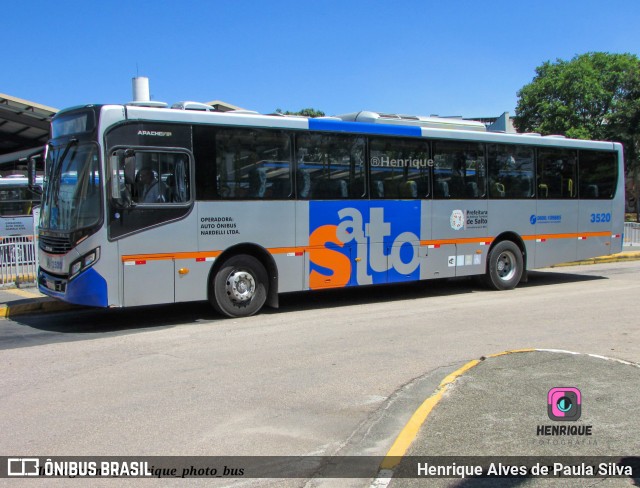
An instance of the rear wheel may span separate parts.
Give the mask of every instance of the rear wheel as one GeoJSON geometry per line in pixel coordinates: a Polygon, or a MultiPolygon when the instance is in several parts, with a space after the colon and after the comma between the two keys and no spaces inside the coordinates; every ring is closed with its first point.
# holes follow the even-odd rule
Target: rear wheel
{"type": "Polygon", "coordinates": [[[268,275],[263,265],[255,257],[248,255],[237,255],[226,260],[213,278],[213,289],[209,300],[217,311],[229,317],[243,317],[250,316],[258,312],[265,303],[268,291],[268,275]]]}
{"type": "Polygon", "coordinates": [[[522,253],[519,247],[511,241],[502,241],[495,245],[488,255],[487,270],[485,277],[485,282],[488,287],[497,290],[507,290],[515,288],[520,281],[523,272],[524,264],[522,253]]]}

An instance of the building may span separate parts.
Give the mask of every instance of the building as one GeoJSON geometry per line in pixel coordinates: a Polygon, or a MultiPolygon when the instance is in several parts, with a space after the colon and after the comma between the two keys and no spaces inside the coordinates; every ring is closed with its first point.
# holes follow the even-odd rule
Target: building
{"type": "Polygon", "coordinates": [[[478,121],[484,123],[488,131],[497,132],[516,133],[516,130],[509,112],[504,112],[503,114],[497,117],[482,117],[466,118],[466,120],[473,120],[478,121]]]}

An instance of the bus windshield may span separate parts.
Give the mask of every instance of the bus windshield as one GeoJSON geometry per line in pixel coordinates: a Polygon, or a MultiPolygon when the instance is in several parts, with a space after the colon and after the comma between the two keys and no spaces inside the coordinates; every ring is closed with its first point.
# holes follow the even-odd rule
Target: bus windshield
{"type": "Polygon", "coordinates": [[[78,144],[74,138],[68,144],[49,148],[47,159],[47,165],[49,178],[44,196],[40,224],[41,228],[50,230],[63,231],[72,231],[92,226],[99,222],[101,213],[101,172],[99,164],[97,148],[95,144],[78,144]]]}

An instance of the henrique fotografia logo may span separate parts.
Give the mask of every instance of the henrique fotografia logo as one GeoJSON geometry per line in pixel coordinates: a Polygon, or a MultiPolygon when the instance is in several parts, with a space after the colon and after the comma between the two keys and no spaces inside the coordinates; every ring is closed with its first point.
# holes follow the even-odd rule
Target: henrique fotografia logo
{"type": "Polygon", "coordinates": [[[565,446],[570,445],[581,445],[585,443],[596,445],[596,441],[590,438],[586,439],[584,436],[592,436],[593,426],[585,424],[581,422],[575,422],[581,418],[582,399],[582,395],[579,389],[574,387],[555,387],[550,389],[547,395],[547,412],[550,419],[555,422],[562,422],[549,425],[537,425],[536,432],[536,436],[551,436],[547,441],[539,439],[535,442],[565,446]]]}
{"type": "Polygon", "coordinates": [[[581,415],[581,393],[579,389],[572,387],[555,387],[549,390],[547,402],[548,406],[548,415],[551,420],[556,421],[577,421],[581,415]]]}

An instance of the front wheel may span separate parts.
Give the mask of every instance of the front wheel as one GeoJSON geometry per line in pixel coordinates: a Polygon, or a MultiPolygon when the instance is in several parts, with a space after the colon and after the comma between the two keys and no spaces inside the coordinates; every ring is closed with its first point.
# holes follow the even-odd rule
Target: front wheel
{"type": "Polygon", "coordinates": [[[487,259],[487,272],[485,278],[485,282],[488,287],[497,290],[507,290],[515,288],[520,281],[523,272],[524,262],[521,250],[516,244],[510,241],[501,241],[490,252],[487,259]]]}
{"type": "Polygon", "coordinates": [[[245,317],[253,315],[259,311],[265,303],[268,291],[268,275],[263,265],[254,256],[244,255],[237,255],[226,260],[213,278],[213,288],[210,297],[210,301],[216,310],[229,317],[245,317]]]}

